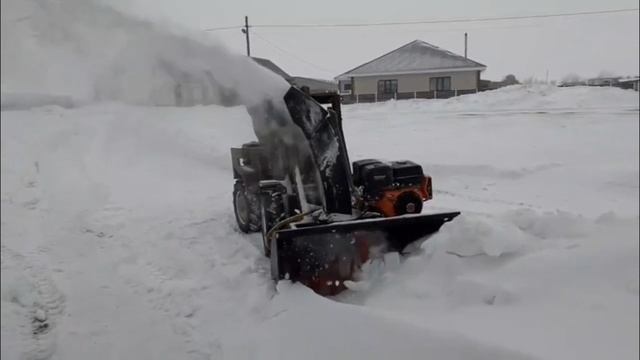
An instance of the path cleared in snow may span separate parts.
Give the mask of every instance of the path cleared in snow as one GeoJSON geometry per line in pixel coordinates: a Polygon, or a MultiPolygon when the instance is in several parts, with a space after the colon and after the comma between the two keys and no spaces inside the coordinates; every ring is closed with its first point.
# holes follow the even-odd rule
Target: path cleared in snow
{"type": "Polygon", "coordinates": [[[384,264],[372,264],[368,287],[330,299],[320,298],[304,287],[283,282],[276,288],[270,279],[268,262],[261,254],[259,237],[237,232],[231,208],[232,179],[228,148],[254,138],[244,107],[156,108],[102,103],[69,109],[51,105],[22,111],[2,111],[1,129],[2,299],[2,358],[102,359],[115,358],[158,359],[279,359],[318,358],[559,359],[638,358],[638,93],[615,89],[579,88],[513,87],[483,94],[436,101],[403,101],[344,107],[345,130],[351,158],[378,157],[419,161],[434,178],[436,197],[424,210],[460,209],[464,214],[419,247],[413,256],[401,260],[390,254],[384,264]]]}

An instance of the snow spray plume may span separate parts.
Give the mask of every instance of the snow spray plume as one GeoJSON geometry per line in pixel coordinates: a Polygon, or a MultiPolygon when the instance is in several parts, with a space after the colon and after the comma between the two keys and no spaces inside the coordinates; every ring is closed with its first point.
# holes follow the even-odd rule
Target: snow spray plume
{"type": "Polygon", "coordinates": [[[256,136],[263,141],[276,138],[293,147],[290,155],[281,155],[282,165],[296,164],[301,155],[308,164],[308,149],[300,131],[290,120],[283,98],[290,85],[284,79],[245,56],[232,54],[202,35],[188,34],[131,17],[93,0],[2,0],[2,106],[14,108],[51,104],[70,106],[78,103],[100,101],[114,101],[138,105],[167,106],[186,106],[214,104],[228,106],[244,105],[249,109],[262,109],[257,111],[250,111],[256,136]]]}
{"type": "Polygon", "coordinates": [[[321,186],[319,182],[316,165],[309,144],[302,131],[293,121],[284,101],[280,99],[268,99],[247,108],[252,119],[254,131],[261,144],[267,148],[272,164],[276,169],[280,169],[291,177],[295,177],[296,166],[300,171],[307,193],[307,201],[317,205],[323,205],[321,186]]]}
{"type": "Polygon", "coordinates": [[[2,0],[2,95],[13,93],[33,93],[68,96],[76,102],[115,101],[139,105],[158,105],[183,106],[215,104],[228,106],[239,105],[254,105],[266,98],[282,98],[288,86],[284,79],[263,68],[248,57],[230,53],[202,35],[182,34],[177,30],[159,26],[131,17],[91,0],[2,0]]]}

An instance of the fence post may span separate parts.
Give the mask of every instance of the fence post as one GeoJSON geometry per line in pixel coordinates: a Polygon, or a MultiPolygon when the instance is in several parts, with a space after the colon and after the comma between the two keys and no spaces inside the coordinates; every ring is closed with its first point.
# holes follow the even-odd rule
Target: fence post
{"type": "Polygon", "coordinates": [[[458,90],[456,89],[454,89],[454,97],[457,97],[458,95],[458,90]]]}
{"type": "Polygon", "coordinates": [[[417,97],[417,93],[418,92],[414,91],[414,99],[418,98],[417,97]]]}
{"type": "Polygon", "coordinates": [[[395,92],[394,95],[394,100],[397,100],[397,92],[395,92]]]}
{"type": "Polygon", "coordinates": [[[437,99],[437,90],[434,90],[434,99],[437,99]]]}
{"type": "Polygon", "coordinates": [[[356,103],[359,103],[359,94],[356,94],[356,103]]]}
{"type": "Polygon", "coordinates": [[[377,102],[377,93],[374,93],[374,102],[378,103],[377,102]]]}

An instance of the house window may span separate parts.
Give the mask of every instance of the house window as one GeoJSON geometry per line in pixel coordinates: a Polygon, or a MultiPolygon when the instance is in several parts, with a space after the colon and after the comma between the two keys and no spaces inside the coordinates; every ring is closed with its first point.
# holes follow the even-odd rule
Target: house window
{"type": "Polygon", "coordinates": [[[378,94],[385,95],[389,95],[396,94],[397,92],[397,80],[379,80],[378,83],[378,94]]]}
{"type": "Polygon", "coordinates": [[[451,90],[451,77],[438,77],[434,78],[430,78],[430,90],[443,91],[451,90]]]}
{"type": "Polygon", "coordinates": [[[344,83],[343,88],[344,91],[351,91],[352,89],[352,84],[350,83],[344,83]]]}

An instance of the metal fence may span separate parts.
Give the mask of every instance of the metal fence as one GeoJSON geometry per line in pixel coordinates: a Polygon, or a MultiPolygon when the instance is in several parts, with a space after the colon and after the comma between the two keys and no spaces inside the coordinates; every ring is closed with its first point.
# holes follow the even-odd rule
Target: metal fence
{"type": "Polygon", "coordinates": [[[420,99],[444,99],[462,95],[473,94],[477,93],[479,91],[474,89],[472,90],[458,90],[436,91],[399,92],[394,94],[358,94],[342,95],[342,104],[367,103],[381,102],[394,99],[395,100],[420,99]]]}

